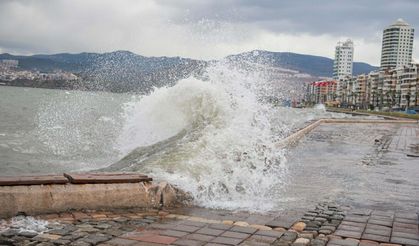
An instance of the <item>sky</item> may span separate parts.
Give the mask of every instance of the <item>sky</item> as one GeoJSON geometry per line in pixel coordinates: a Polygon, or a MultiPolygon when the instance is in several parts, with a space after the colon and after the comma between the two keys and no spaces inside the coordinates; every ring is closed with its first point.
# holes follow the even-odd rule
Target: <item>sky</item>
{"type": "MultiPolygon", "coordinates": [[[[351,38],[355,43],[354,60],[379,65],[380,61],[382,30],[400,17],[414,27],[419,28],[419,0],[116,0],[0,0],[0,53],[23,54],[46,54],[68,52],[72,53],[87,52],[108,52],[118,50],[128,50],[144,56],[177,56],[208,60],[221,58],[228,55],[258,49],[273,51],[291,52],[323,56],[333,58],[335,43],[351,38]]],[[[419,43],[419,35],[415,36],[413,58],[419,62],[419,48],[415,48],[419,43]]]]}

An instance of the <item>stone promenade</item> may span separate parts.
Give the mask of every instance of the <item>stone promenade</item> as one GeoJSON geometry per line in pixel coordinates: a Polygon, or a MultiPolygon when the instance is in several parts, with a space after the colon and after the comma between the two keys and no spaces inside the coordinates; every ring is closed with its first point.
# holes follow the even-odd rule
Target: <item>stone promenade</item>
{"type": "Polygon", "coordinates": [[[374,246],[419,245],[418,216],[417,211],[408,212],[371,210],[367,209],[342,209],[338,206],[329,204],[320,204],[304,213],[288,213],[279,216],[224,212],[199,209],[195,213],[193,208],[176,211],[150,211],[146,212],[130,210],[108,212],[90,211],[42,215],[37,218],[49,222],[44,230],[38,232],[23,230],[5,222],[0,226],[0,245],[35,245],[39,246],[66,245],[82,246],[99,245],[103,246],[116,245],[148,245],[152,246],[173,245],[193,246],[198,245],[237,245],[260,246],[270,245],[285,246],[327,246],[374,246]],[[188,210],[193,212],[188,214],[188,210]]]}

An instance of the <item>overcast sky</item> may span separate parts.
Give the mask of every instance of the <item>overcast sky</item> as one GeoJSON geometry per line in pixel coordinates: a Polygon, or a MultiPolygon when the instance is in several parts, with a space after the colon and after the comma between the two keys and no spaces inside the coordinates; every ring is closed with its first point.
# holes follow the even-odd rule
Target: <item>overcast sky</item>
{"type": "MultiPolygon", "coordinates": [[[[227,55],[257,49],[263,49],[273,51],[285,51],[333,57],[334,47],[339,40],[353,39],[355,44],[355,60],[378,65],[380,61],[382,29],[401,17],[414,27],[419,28],[419,0],[0,0],[0,53],[25,54],[71,52],[105,52],[117,50],[127,50],[146,56],[179,56],[203,59],[221,58],[227,55]]],[[[419,61],[419,49],[415,48],[413,57],[419,61]]],[[[418,46],[418,34],[414,44],[418,46]]]]}

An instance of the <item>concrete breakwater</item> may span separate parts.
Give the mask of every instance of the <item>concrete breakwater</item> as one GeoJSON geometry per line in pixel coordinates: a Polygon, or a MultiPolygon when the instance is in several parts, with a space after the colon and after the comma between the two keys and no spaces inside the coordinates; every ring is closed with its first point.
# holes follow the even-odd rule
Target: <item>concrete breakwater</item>
{"type": "Polygon", "coordinates": [[[129,173],[108,173],[106,174],[65,174],[66,177],[58,175],[30,176],[20,177],[0,177],[0,218],[11,217],[20,214],[31,215],[62,212],[72,210],[76,210],[93,209],[97,210],[104,209],[119,209],[130,208],[153,209],[172,207],[188,204],[192,198],[189,194],[166,182],[153,183],[151,178],[139,174],[129,173]]]}
{"type": "Polygon", "coordinates": [[[296,131],[292,134],[287,137],[280,142],[276,143],[278,148],[284,147],[296,144],[302,137],[310,132],[317,127],[322,124],[329,123],[335,123],[358,124],[396,124],[413,124],[417,123],[415,120],[401,119],[374,120],[366,119],[319,119],[296,131]]]}

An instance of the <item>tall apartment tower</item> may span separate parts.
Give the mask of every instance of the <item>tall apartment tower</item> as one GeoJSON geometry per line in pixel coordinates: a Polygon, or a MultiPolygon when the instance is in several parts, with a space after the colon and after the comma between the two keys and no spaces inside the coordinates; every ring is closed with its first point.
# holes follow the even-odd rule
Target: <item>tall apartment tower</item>
{"type": "Polygon", "coordinates": [[[349,38],[347,41],[343,42],[338,42],[338,43],[335,49],[335,55],[333,71],[333,77],[337,80],[346,76],[352,76],[353,66],[353,52],[354,50],[353,43],[349,38]]]}
{"type": "Polygon", "coordinates": [[[414,29],[407,23],[403,19],[398,19],[395,23],[384,29],[383,34],[382,48],[381,59],[381,69],[389,69],[403,66],[411,63],[412,59],[412,55],[414,36],[414,29]]]}

